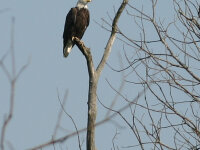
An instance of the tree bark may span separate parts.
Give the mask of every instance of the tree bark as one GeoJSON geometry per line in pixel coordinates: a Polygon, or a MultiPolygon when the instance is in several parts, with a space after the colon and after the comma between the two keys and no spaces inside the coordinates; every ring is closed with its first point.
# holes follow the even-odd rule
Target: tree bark
{"type": "Polygon", "coordinates": [[[88,115],[87,132],[87,150],[96,150],[95,143],[95,125],[97,113],[96,95],[97,87],[97,82],[98,82],[95,77],[94,78],[90,78],[89,81],[89,85],[88,102],[88,115]]]}
{"type": "Polygon", "coordinates": [[[96,96],[96,92],[97,88],[98,80],[96,76],[96,72],[94,68],[92,57],[91,52],[90,54],[90,49],[85,46],[83,42],[81,42],[76,36],[74,39],[75,43],[81,51],[85,57],[87,61],[88,70],[89,78],[89,83],[88,100],[88,115],[87,132],[87,150],[95,150],[95,126],[97,111],[96,96]]]}

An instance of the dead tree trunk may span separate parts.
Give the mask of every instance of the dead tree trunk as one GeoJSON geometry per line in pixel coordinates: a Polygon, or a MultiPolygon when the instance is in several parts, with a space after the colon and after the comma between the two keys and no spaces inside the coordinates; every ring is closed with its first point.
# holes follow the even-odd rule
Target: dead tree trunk
{"type": "Polygon", "coordinates": [[[87,133],[87,142],[86,146],[87,150],[96,150],[95,141],[95,125],[97,112],[96,95],[98,81],[101,73],[108,58],[111,51],[112,46],[115,40],[117,31],[117,24],[120,17],[125,7],[128,2],[128,0],[123,0],[123,1],[116,14],[113,21],[112,25],[112,29],[111,34],[105,49],[102,59],[97,68],[96,70],[94,67],[94,66],[91,53],[90,54],[90,49],[85,46],[83,42],[81,42],[78,38],[74,38],[74,40],[76,44],[79,48],[85,57],[87,61],[87,64],[89,76],[89,83],[88,102],[88,114],[87,133]]]}

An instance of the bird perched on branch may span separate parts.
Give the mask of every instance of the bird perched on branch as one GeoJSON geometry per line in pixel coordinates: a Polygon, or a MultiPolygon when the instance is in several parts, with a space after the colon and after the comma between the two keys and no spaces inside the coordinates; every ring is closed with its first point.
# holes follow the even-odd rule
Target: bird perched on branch
{"type": "Polygon", "coordinates": [[[73,42],[73,38],[76,37],[80,39],[83,37],[84,33],[88,26],[90,21],[90,17],[88,8],[87,6],[88,2],[91,2],[91,0],[78,0],[76,7],[71,8],[71,9],[68,13],[66,17],[65,26],[64,25],[63,42],[63,56],[65,57],[69,56],[68,55],[71,51],[75,43],[73,42]]]}

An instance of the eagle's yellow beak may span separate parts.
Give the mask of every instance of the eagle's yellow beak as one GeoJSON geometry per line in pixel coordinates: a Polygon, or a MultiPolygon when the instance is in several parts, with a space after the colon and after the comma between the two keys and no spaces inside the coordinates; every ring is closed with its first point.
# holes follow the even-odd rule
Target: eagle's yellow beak
{"type": "Polygon", "coordinates": [[[91,2],[93,0],[86,0],[87,2],[91,2]]]}

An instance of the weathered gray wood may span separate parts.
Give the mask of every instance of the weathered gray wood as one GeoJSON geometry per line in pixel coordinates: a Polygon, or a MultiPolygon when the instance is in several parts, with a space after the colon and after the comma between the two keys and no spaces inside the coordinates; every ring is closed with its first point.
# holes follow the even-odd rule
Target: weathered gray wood
{"type": "Polygon", "coordinates": [[[116,37],[117,29],[117,24],[120,17],[125,7],[128,2],[128,0],[123,0],[123,1],[116,14],[112,24],[112,31],[110,37],[108,41],[102,58],[96,70],[95,70],[90,49],[85,46],[84,43],[77,38],[75,36],[74,40],[76,44],[83,54],[85,56],[87,63],[89,78],[89,83],[88,102],[88,114],[87,133],[87,145],[86,143],[87,150],[97,150],[95,144],[95,125],[97,113],[97,109],[96,94],[98,82],[100,75],[104,67],[112,49],[112,44],[113,46],[116,37]]]}

